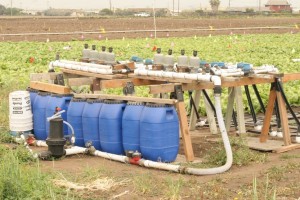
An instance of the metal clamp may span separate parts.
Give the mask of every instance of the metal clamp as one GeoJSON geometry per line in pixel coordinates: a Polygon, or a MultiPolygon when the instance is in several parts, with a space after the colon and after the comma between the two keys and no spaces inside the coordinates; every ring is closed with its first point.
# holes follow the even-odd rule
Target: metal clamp
{"type": "Polygon", "coordinates": [[[135,92],[134,86],[133,82],[127,82],[125,86],[123,88],[123,94],[126,95],[133,95],[135,92]]]}

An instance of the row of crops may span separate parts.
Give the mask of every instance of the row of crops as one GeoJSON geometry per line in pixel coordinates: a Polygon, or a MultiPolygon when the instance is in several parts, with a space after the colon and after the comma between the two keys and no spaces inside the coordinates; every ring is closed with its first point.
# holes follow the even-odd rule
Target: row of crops
{"type": "MultiPolygon", "coordinates": [[[[112,46],[118,60],[124,60],[129,59],[133,54],[143,58],[152,58],[154,53],[153,50],[161,46],[163,55],[167,53],[168,49],[173,49],[175,57],[179,55],[181,49],[185,49],[187,55],[192,55],[192,50],[198,50],[201,60],[211,61],[240,62],[247,62],[255,65],[270,64],[277,66],[283,72],[297,72],[300,68],[300,62],[293,62],[292,59],[296,58],[300,58],[300,35],[288,33],[287,34],[259,35],[236,35],[216,36],[181,38],[174,38],[152,39],[148,38],[115,40],[103,39],[96,41],[47,42],[2,42],[0,50],[0,85],[1,91],[6,91],[5,97],[8,92],[17,89],[23,89],[27,87],[30,73],[46,72],[48,67],[48,63],[55,58],[55,54],[59,51],[61,58],[73,60],[80,58],[84,43],[93,44],[97,45],[99,52],[102,46],[112,46]]],[[[292,105],[300,105],[300,96],[297,94],[300,87],[300,81],[294,81],[285,86],[288,97],[292,105]]],[[[264,101],[267,101],[269,85],[259,86],[264,101]]],[[[148,91],[143,89],[139,91],[140,95],[146,96],[148,91]]]]}

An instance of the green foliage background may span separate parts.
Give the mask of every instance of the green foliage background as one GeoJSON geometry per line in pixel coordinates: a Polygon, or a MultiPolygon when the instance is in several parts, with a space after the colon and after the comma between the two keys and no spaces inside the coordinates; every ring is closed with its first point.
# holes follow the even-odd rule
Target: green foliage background
{"type": "MultiPolygon", "coordinates": [[[[88,43],[89,45],[96,44],[99,50],[102,45],[109,47],[112,46],[118,60],[128,60],[133,54],[143,58],[153,58],[153,46],[160,47],[165,55],[170,47],[172,49],[176,58],[180,54],[180,49],[185,49],[187,55],[192,55],[192,50],[198,50],[200,58],[209,62],[213,61],[238,62],[248,62],[257,66],[265,64],[271,64],[277,66],[281,72],[299,72],[300,66],[300,62],[293,62],[292,58],[300,58],[300,34],[286,34],[248,35],[236,35],[216,36],[181,38],[170,38],[155,39],[149,38],[113,40],[109,40],[105,38],[97,41],[92,40],[64,42],[1,42],[0,55],[0,80],[1,98],[0,107],[3,115],[7,112],[7,97],[9,92],[18,89],[24,89],[28,86],[30,73],[47,72],[49,62],[55,59],[55,53],[59,52],[62,59],[68,59],[72,60],[80,58],[84,43],[88,43]],[[67,46],[71,46],[71,50],[64,50],[63,47],[67,46]],[[30,63],[30,57],[34,57],[34,62],[30,63]]],[[[294,81],[284,85],[291,105],[300,105],[299,89],[300,81],[294,81]]],[[[260,85],[259,89],[266,104],[270,85],[260,85]]],[[[143,96],[147,96],[148,92],[146,88],[142,88],[137,92],[143,96]]],[[[224,89],[223,100],[225,106],[227,93],[224,89]]],[[[259,110],[258,104],[254,99],[254,103],[257,111],[259,110]]],[[[6,119],[0,119],[0,123],[8,121],[6,119]]],[[[245,105],[247,105],[246,98],[245,105]]]]}

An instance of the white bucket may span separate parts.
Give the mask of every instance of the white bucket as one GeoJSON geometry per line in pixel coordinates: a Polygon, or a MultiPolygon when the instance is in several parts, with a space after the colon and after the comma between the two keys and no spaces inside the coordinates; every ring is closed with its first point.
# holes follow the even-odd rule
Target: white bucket
{"type": "Polygon", "coordinates": [[[15,91],[9,94],[9,109],[10,129],[11,131],[15,131],[19,132],[32,130],[33,128],[33,117],[31,108],[30,93],[27,91],[15,91]]]}

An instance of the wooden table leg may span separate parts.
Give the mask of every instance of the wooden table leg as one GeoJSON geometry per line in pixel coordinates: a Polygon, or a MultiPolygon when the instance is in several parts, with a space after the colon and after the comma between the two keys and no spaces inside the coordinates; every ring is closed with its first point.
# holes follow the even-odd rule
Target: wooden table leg
{"type": "Polygon", "coordinates": [[[184,102],[177,102],[176,105],[177,110],[180,123],[180,127],[183,141],[183,145],[186,158],[187,161],[193,161],[194,159],[194,154],[193,150],[192,145],[190,134],[188,128],[187,116],[186,113],[185,106],[184,102]]]}
{"type": "Polygon", "coordinates": [[[281,122],[283,134],[284,145],[287,146],[291,144],[290,132],[288,122],[287,112],[285,103],[281,94],[280,91],[276,91],[278,103],[279,110],[281,122]]]}
{"type": "Polygon", "coordinates": [[[260,137],[260,142],[266,142],[267,140],[270,126],[271,118],[273,113],[276,97],[276,92],[275,87],[272,87],[272,89],[270,91],[268,102],[265,115],[262,129],[260,137]]]}

